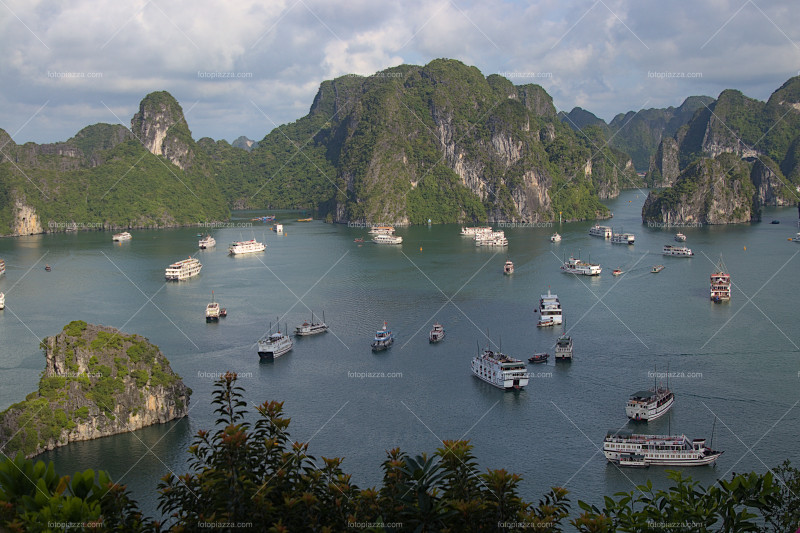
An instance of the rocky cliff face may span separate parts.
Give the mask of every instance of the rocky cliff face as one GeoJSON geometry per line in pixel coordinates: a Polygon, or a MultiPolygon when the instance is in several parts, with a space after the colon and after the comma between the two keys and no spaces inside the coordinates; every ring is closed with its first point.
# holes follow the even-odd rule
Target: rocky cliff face
{"type": "Polygon", "coordinates": [[[40,220],[34,208],[26,204],[21,200],[17,199],[14,204],[14,219],[12,227],[12,235],[15,236],[39,234],[43,232],[40,220]]]}
{"type": "Polygon", "coordinates": [[[655,154],[651,160],[646,180],[650,182],[653,187],[658,188],[668,187],[674,184],[680,172],[678,159],[679,153],[679,148],[676,139],[669,137],[662,139],[655,154]]]}
{"type": "Polygon", "coordinates": [[[646,200],[642,210],[643,222],[663,224],[670,226],[738,223],[760,220],[760,202],[751,178],[752,165],[731,154],[726,154],[714,159],[703,159],[688,167],[681,175],[673,187],[657,192],[651,192],[646,200]]]}
{"type": "Polygon", "coordinates": [[[27,457],[76,441],[87,440],[134,430],[158,423],[164,423],[187,415],[190,391],[171,369],[165,356],[153,345],[139,335],[128,335],[109,327],[90,325],[79,320],[66,326],[58,335],[46,338],[42,344],[45,353],[46,367],[37,392],[29,395],[25,401],[14,405],[0,415],[0,442],[11,455],[20,449],[27,457]]]}
{"type": "Polygon", "coordinates": [[[193,147],[194,143],[180,105],[169,93],[163,91],[151,93],[144,98],[140,103],[139,111],[134,115],[131,121],[131,130],[134,136],[154,155],[161,155],[183,170],[189,165],[194,157],[193,147]]]}

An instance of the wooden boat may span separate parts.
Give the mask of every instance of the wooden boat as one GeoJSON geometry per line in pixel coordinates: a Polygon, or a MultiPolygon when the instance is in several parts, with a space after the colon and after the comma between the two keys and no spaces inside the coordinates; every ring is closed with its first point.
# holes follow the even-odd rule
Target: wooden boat
{"type": "Polygon", "coordinates": [[[658,273],[664,269],[665,268],[664,265],[656,265],[652,268],[651,272],[654,273],[658,273]]]}
{"type": "Polygon", "coordinates": [[[299,219],[296,221],[301,222],[309,222],[313,221],[313,218],[310,217],[308,218],[299,219]]]}
{"type": "Polygon", "coordinates": [[[50,272],[52,269],[48,263],[44,268],[45,268],[45,271],[50,272]]]}
{"type": "Polygon", "coordinates": [[[612,275],[617,276],[618,276],[624,273],[623,271],[619,269],[616,269],[612,271],[612,275]]]}
{"type": "Polygon", "coordinates": [[[528,359],[528,362],[533,364],[546,363],[551,354],[546,353],[535,353],[533,356],[528,359]]]}
{"type": "Polygon", "coordinates": [[[364,241],[364,239],[362,238],[355,238],[354,241],[356,243],[363,243],[364,241]]]}

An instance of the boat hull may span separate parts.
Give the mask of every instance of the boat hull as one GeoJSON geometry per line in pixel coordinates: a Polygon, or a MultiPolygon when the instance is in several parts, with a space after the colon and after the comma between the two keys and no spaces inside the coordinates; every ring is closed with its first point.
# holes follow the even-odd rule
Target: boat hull
{"type": "Polygon", "coordinates": [[[258,354],[261,359],[276,359],[292,350],[293,344],[288,346],[274,349],[272,348],[262,348],[260,345],[259,349],[258,354]]]}
{"type": "MultiPolygon", "coordinates": [[[[675,459],[651,457],[647,453],[645,460],[648,465],[657,466],[679,466],[683,467],[698,466],[704,466],[712,464],[721,456],[723,452],[716,452],[710,454],[701,456],[694,458],[675,458],[675,459]]],[[[621,454],[616,452],[604,451],[604,454],[609,462],[619,464],[621,454]]]]}

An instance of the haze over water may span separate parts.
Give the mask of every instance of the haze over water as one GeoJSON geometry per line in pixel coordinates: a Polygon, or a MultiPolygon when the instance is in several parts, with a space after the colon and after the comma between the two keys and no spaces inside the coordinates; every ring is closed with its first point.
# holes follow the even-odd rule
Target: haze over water
{"type": "MultiPolygon", "coordinates": [[[[602,495],[631,490],[649,478],[657,486],[667,485],[666,469],[622,470],[607,464],[600,451],[606,430],[628,425],[623,408],[629,393],[653,386],[653,368],[678,374],[669,381],[677,399],[670,416],[634,429],[651,433],[675,433],[709,438],[717,415],[713,447],[726,451],[715,466],[685,470],[706,485],[732,472],[763,471],[788,459],[798,463],[800,356],[796,304],[800,244],[786,241],[798,231],[796,209],[764,209],[763,223],[699,228],[648,228],[641,224],[642,192],[633,190],[607,203],[616,216],[603,224],[636,234],[635,246],[618,245],[587,235],[591,222],[563,224],[550,228],[504,228],[510,243],[506,249],[477,248],[455,225],[401,228],[402,246],[371,245],[365,230],[318,222],[297,223],[297,213],[277,213],[286,230],[282,237],[258,222],[251,228],[211,230],[217,241],[215,250],[197,251],[197,228],[133,232],[133,241],[112,244],[110,232],[59,234],[0,240],[0,254],[8,268],[0,282],[8,307],[0,313],[0,407],[5,408],[35,390],[45,363],[38,342],[76,318],[144,335],[159,346],[193,392],[188,419],[127,434],[70,445],[38,456],[66,475],[85,468],[107,469],[114,479],[128,485],[146,512],[156,513],[156,482],[166,471],[186,472],[187,448],[197,430],[211,428],[214,418],[209,401],[215,375],[230,370],[238,372],[250,404],[283,400],[292,440],[309,441],[312,456],[345,456],[344,469],[361,488],[378,484],[385,451],[396,446],[413,455],[433,452],[442,439],[470,438],[481,468],[503,468],[522,475],[521,494],[528,501],[537,501],[550,486],[566,485],[576,511],[578,498],[600,505],[602,495]],[[525,360],[535,352],[550,351],[562,329],[537,329],[535,308],[548,287],[560,298],[576,354],[572,364],[528,365],[533,375],[525,391],[503,392],[471,376],[468,364],[488,335],[509,355],[525,360]],[[254,344],[278,318],[292,330],[312,314],[324,315],[331,332],[297,340],[293,351],[274,362],[260,362],[254,344]],[[717,306],[708,300],[709,276],[721,254],[734,283],[732,302],[717,306]],[[186,282],[164,284],[164,267],[194,253],[204,265],[200,276],[186,282]],[[576,277],[559,272],[560,259],[573,253],[604,266],[599,278],[576,277]],[[267,252],[239,258],[226,255],[230,241],[254,237],[267,243],[267,252]],[[695,256],[690,259],[663,257],[660,252],[678,230],[686,234],[695,256]],[[396,332],[396,343],[389,351],[373,355],[368,344],[384,320],[396,332]],[[202,315],[212,291],[230,315],[218,324],[206,324],[202,315]],[[435,320],[446,326],[447,339],[430,346],[426,335],[435,320]],[[506,257],[516,264],[512,277],[501,274],[506,257]],[[548,242],[554,230],[564,237],[560,244],[548,242]],[[655,263],[667,266],[660,274],[649,273],[655,263]],[[622,277],[611,276],[614,267],[627,271],[622,277]],[[370,371],[386,377],[361,377],[370,371]]],[[[239,212],[239,223],[263,212],[239,212]]]]}

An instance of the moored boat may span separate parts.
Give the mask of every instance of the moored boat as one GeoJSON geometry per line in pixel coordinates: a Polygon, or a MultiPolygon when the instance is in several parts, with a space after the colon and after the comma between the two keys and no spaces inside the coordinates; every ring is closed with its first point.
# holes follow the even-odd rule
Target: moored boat
{"type": "Polygon", "coordinates": [[[221,315],[221,309],[218,303],[213,301],[213,291],[212,294],[212,302],[208,303],[205,312],[205,316],[206,322],[214,322],[218,321],[221,315]]]}
{"type": "Polygon", "coordinates": [[[112,235],[112,240],[118,242],[130,240],[132,239],[132,235],[128,232],[120,232],[122,233],[117,233],[112,235]]]}
{"type": "Polygon", "coordinates": [[[675,400],[674,394],[669,388],[669,386],[659,386],[654,379],[653,387],[648,390],[642,390],[631,394],[626,404],[625,412],[628,418],[635,421],[650,421],[655,420],[666,414],[673,405],[675,400]]]}
{"type": "Polygon", "coordinates": [[[368,231],[369,234],[375,235],[379,235],[384,234],[391,235],[395,233],[395,227],[388,225],[373,225],[368,231]]]}
{"type": "Polygon", "coordinates": [[[719,303],[726,301],[730,301],[731,297],[731,279],[730,274],[726,272],[727,271],[720,255],[720,259],[716,266],[716,270],[710,276],[710,298],[712,302],[719,303]]]}
{"type": "MultiPolygon", "coordinates": [[[[269,334],[258,341],[258,354],[261,359],[276,359],[289,351],[293,349],[293,339],[279,330],[274,333],[269,334]]],[[[271,332],[271,324],[270,329],[271,332]]]]}
{"type": "Polygon", "coordinates": [[[600,264],[594,264],[582,261],[571,256],[568,261],[567,261],[560,267],[563,272],[571,274],[593,276],[600,275],[602,271],[600,264]]]}
{"type": "Polygon", "coordinates": [[[473,358],[471,368],[473,375],[494,386],[505,390],[520,389],[528,385],[529,377],[525,364],[520,360],[512,358],[498,351],[493,351],[487,348],[473,358]]]}
{"type": "Polygon", "coordinates": [[[550,354],[546,353],[536,353],[528,359],[528,363],[537,364],[546,363],[550,356],[550,354]]]}
{"type": "Polygon", "coordinates": [[[403,242],[403,237],[394,235],[391,234],[382,233],[376,234],[372,241],[376,244],[383,244],[398,245],[403,242]]]}
{"type": "Polygon", "coordinates": [[[685,246],[678,246],[666,244],[663,249],[662,254],[667,256],[682,257],[689,257],[693,256],[692,250],[685,246]]]}
{"type": "Polygon", "coordinates": [[[554,243],[556,242],[560,242],[562,239],[561,235],[557,233],[555,233],[550,237],[550,241],[554,243]]]}
{"type": "Polygon", "coordinates": [[[705,446],[705,439],[696,439],[690,440],[684,435],[657,435],[635,434],[627,430],[611,430],[606,435],[603,445],[603,452],[608,461],[614,463],[619,463],[621,458],[632,454],[644,456],[644,460],[648,465],[671,466],[680,466],[684,467],[708,465],[712,464],[724,453],[705,446]]]}
{"type": "Polygon", "coordinates": [[[615,269],[612,271],[612,275],[617,276],[618,276],[624,273],[621,269],[615,269]]]}
{"type": "Polygon", "coordinates": [[[610,226],[603,226],[596,224],[589,229],[589,235],[603,238],[607,239],[611,239],[613,235],[613,232],[610,226]]]}
{"type": "Polygon", "coordinates": [[[635,242],[635,235],[631,233],[620,233],[618,234],[614,233],[611,238],[611,242],[615,244],[624,244],[633,245],[635,242]]]}
{"type": "Polygon", "coordinates": [[[324,319],[324,311],[323,314],[323,320],[320,322],[315,320],[313,312],[310,321],[306,321],[295,329],[295,335],[300,336],[309,336],[327,332],[329,328],[324,319]]]}
{"type": "Polygon", "coordinates": [[[437,343],[445,338],[445,331],[443,326],[439,323],[435,323],[432,328],[429,334],[429,343],[437,343]]]}
{"type": "Polygon", "coordinates": [[[260,252],[265,250],[266,245],[253,239],[245,241],[237,241],[232,243],[229,248],[229,255],[237,255],[260,252]]]}
{"type": "Polygon", "coordinates": [[[492,227],[462,227],[460,234],[463,236],[468,236],[475,237],[477,234],[490,232],[494,231],[492,227]]]}
{"type": "Polygon", "coordinates": [[[620,455],[618,462],[620,467],[637,468],[645,468],[649,467],[649,463],[644,455],[631,453],[625,453],[620,455]]]}
{"type": "Polygon", "coordinates": [[[202,268],[202,265],[198,259],[190,257],[189,258],[176,262],[168,266],[165,270],[165,279],[168,281],[181,281],[195,276],[199,274],[202,268]]]}
{"type": "Polygon", "coordinates": [[[207,249],[212,247],[216,245],[216,240],[208,234],[198,241],[198,245],[200,249],[207,249]]]}
{"type": "Polygon", "coordinates": [[[488,232],[478,233],[475,236],[475,246],[504,246],[508,245],[508,240],[505,236],[504,231],[492,231],[488,232]]]}
{"type": "Polygon", "coordinates": [[[508,260],[507,260],[504,265],[503,270],[504,274],[509,275],[514,273],[514,265],[512,261],[508,260]]]}
{"type": "Polygon", "coordinates": [[[384,321],[382,328],[376,331],[373,341],[371,344],[372,351],[375,352],[386,350],[394,343],[394,336],[391,329],[388,329],[388,324],[384,321]]]}
{"type": "Polygon", "coordinates": [[[537,326],[540,327],[545,327],[552,326],[563,323],[563,313],[560,301],[557,295],[551,293],[549,287],[547,295],[541,295],[539,305],[539,318],[537,326]]]}
{"type": "Polygon", "coordinates": [[[675,241],[680,242],[685,242],[687,239],[686,235],[685,235],[681,233],[677,233],[674,238],[675,241]]]}
{"type": "Polygon", "coordinates": [[[555,361],[571,361],[573,358],[573,341],[570,336],[564,334],[558,338],[555,348],[555,361]]]}

